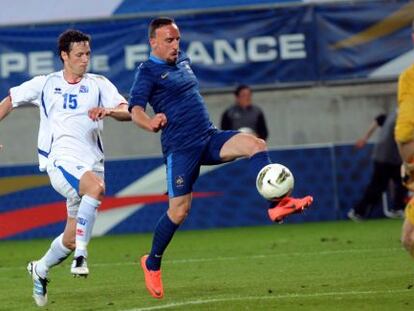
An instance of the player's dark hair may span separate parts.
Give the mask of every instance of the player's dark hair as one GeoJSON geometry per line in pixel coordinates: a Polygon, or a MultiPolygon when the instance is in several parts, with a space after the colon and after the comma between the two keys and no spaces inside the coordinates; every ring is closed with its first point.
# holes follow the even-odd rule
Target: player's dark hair
{"type": "Polygon", "coordinates": [[[235,90],[234,89],[234,94],[235,96],[239,96],[240,92],[245,89],[250,89],[248,90],[252,89],[247,85],[243,84],[238,86],[237,86],[235,90]]]}
{"type": "Polygon", "coordinates": [[[62,62],[63,62],[63,60],[61,56],[61,52],[65,52],[69,54],[72,48],[74,42],[90,42],[92,38],[88,35],[78,30],[73,29],[69,29],[60,34],[60,35],[58,39],[58,54],[62,62]]]}
{"type": "Polygon", "coordinates": [[[167,17],[160,17],[153,19],[150,23],[148,29],[148,36],[150,39],[155,37],[155,33],[157,29],[162,27],[165,26],[175,24],[175,23],[174,19],[167,17]]]}

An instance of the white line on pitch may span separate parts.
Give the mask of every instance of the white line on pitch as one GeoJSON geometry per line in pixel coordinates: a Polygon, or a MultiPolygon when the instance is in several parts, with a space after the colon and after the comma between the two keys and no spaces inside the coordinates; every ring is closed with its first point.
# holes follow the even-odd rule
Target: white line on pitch
{"type": "Polygon", "coordinates": [[[403,292],[410,292],[406,288],[405,290],[399,289],[401,290],[393,290],[371,291],[360,291],[338,292],[325,292],[321,293],[299,294],[271,295],[273,296],[256,296],[217,298],[205,299],[191,300],[149,307],[139,308],[124,310],[122,311],[145,311],[167,309],[177,307],[182,307],[192,305],[197,305],[233,301],[258,300],[269,300],[284,299],[307,298],[317,297],[332,296],[340,296],[361,295],[384,294],[391,294],[403,292]]]}
{"type": "MultiPolygon", "coordinates": [[[[279,257],[294,256],[303,257],[315,255],[330,255],[352,253],[366,253],[389,252],[402,251],[402,248],[398,247],[393,248],[388,248],[366,249],[356,249],[334,250],[311,252],[291,252],[272,254],[237,256],[202,258],[173,259],[165,259],[162,263],[173,264],[179,264],[197,262],[227,261],[238,260],[245,260],[265,258],[273,257],[271,258],[279,257]]],[[[89,266],[92,267],[120,266],[127,265],[132,265],[137,264],[138,256],[136,260],[132,260],[128,262],[121,262],[115,263],[111,262],[105,263],[90,263],[89,266]]],[[[21,265],[23,266],[0,267],[0,271],[3,270],[18,270],[25,269],[25,265],[21,265]]]]}

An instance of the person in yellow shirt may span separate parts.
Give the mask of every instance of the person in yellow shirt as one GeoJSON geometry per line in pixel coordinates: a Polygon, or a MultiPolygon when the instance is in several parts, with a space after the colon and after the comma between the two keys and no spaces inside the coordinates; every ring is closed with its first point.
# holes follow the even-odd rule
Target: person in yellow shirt
{"type": "MultiPolygon", "coordinates": [[[[403,163],[402,170],[403,182],[410,191],[414,191],[414,64],[413,64],[401,73],[398,83],[398,114],[395,129],[395,138],[403,163]]],[[[414,196],[405,207],[405,219],[403,225],[401,239],[403,245],[414,259],[414,196]]],[[[412,39],[414,43],[414,23],[413,21],[412,34],[412,39]]]]}

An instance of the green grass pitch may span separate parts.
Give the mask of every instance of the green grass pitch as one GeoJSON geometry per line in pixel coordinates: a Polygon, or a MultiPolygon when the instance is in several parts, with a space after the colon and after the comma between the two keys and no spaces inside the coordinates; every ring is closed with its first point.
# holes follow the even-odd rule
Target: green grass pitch
{"type": "MultiPolygon", "coordinates": [[[[163,263],[164,299],[157,300],[150,297],[144,286],[142,273],[138,264],[140,256],[150,248],[152,234],[122,235],[94,238],[90,244],[89,255],[90,276],[86,279],[74,279],[69,272],[70,259],[50,271],[49,304],[41,310],[115,310],[119,311],[152,310],[362,310],[414,310],[414,260],[400,247],[399,238],[402,221],[386,219],[355,223],[348,221],[236,228],[201,231],[178,231],[164,256],[163,263]]],[[[33,240],[29,241],[0,241],[0,310],[38,310],[31,298],[32,282],[24,268],[29,260],[39,258],[49,246],[50,240],[33,240]]]]}

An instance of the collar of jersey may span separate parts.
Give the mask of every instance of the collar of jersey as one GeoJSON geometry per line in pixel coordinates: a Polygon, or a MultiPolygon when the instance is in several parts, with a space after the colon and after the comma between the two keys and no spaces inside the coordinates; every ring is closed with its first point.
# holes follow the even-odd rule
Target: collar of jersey
{"type": "Polygon", "coordinates": [[[149,59],[154,62],[158,64],[166,64],[168,63],[164,60],[157,57],[152,54],[151,53],[149,59]]]}

